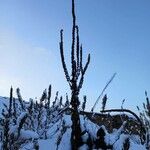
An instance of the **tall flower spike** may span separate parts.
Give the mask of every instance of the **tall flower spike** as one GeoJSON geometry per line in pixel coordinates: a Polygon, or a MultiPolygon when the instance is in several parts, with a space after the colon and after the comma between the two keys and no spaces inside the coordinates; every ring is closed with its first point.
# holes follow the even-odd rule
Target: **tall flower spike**
{"type": "Polygon", "coordinates": [[[83,68],[82,61],[82,44],[80,47],[79,34],[79,30],[77,25],[76,24],[75,5],[74,0],[72,0],[72,19],[73,23],[72,28],[72,36],[71,55],[71,76],[69,76],[69,75],[65,61],[64,55],[63,42],[63,30],[60,31],[60,40],[61,38],[60,45],[60,51],[62,64],[66,79],[69,84],[71,91],[71,102],[70,102],[72,109],[72,113],[71,117],[72,123],[72,129],[71,138],[72,150],[76,150],[81,146],[82,142],[81,131],[79,114],[78,110],[80,105],[79,96],[80,89],[82,88],[84,77],[86,71],[90,62],[90,55],[89,55],[86,63],[84,67],[83,68]]]}
{"type": "Polygon", "coordinates": [[[68,71],[66,65],[64,57],[64,53],[63,42],[63,30],[61,30],[60,33],[60,40],[61,38],[60,45],[60,51],[62,64],[64,71],[67,82],[68,80],[69,86],[70,84],[70,79],[68,71]]]}

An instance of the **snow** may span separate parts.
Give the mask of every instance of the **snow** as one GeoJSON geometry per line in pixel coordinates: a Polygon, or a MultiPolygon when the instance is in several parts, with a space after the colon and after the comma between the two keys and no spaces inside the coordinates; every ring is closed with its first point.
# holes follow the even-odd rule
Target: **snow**
{"type": "MultiPolygon", "coordinates": [[[[32,139],[38,139],[39,137],[37,133],[30,130],[27,130],[21,129],[20,133],[20,137],[18,138],[23,139],[27,139],[25,140],[32,139]]],[[[9,132],[10,134],[14,134],[16,138],[18,133],[17,130],[18,130],[18,126],[16,125],[11,127],[9,132]]]]}
{"type": "Polygon", "coordinates": [[[39,149],[42,150],[48,150],[48,149],[52,150],[56,150],[56,146],[55,141],[54,139],[48,139],[46,140],[40,140],[38,141],[39,145],[39,149]]]}
{"type": "Polygon", "coordinates": [[[21,130],[20,137],[22,139],[38,139],[39,137],[37,133],[30,130],[21,130]]]}
{"type": "Polygon", "coordinates": [[[58,136],[62,133],[60,132],[62,125],[63,120],[65,123],[65,125],[67,128],[66,132],[63,134],[60,145],[58,147],[59,150],[64,150],[65,147],[65,150],[69,150],[71,149],[70,142],[71,130],[71,126],[72,122],[71,121],[71,117],[68,115],[64,115],[62,120],[60,120],[52,126],[49,129],[47,134],[49,139],[45,140],[41,140],[37,141],[39,142],[40,149],[43,150],[47,150],[49,148],[53,150],[55,150],[57,147],[57,142],[58,136]]]}
{"type": "Polygon", "coordinates": [[[71,117],[70,115],[65,115],[64,114],[63,119],[65,122],[66,126],[70,126],[70,128],[72,124],[71,117]]]}
{"type": "Polygon", "coordinates": [[[63,137],[60,144],[58,148],[60,149],[58,150],[65,150],[63,149],[70,150],[71,148],[70,137],[71,133],[71,129],[70,128],[68,129],[67,130],[63,136],[63,137]]]}
{"type": "Polygon", "coordinates": [[[130,145],[131,143],[130,148],[129,150],[146,150],[146,147],[145,149],[144,145],[134,143],[133,141],[130,141],[130,145]]]}
{"type": "Polygon", "coordinates": [[[100,127],[89,120],[90,119],[85,118],[85,121],[83,117],[84,116],[80,116],[81,124],[82,131],[86,130],[91,136],[95,141],[96,137],[97,131],[99,128],[100,127]]]}
{"type": "MultiPolygon", "coordinates": [[[[71,150],[71,144],[70,140],[71,136],[71,127],[72,123],[71,119],[71,115],[63,113],[62,115],[56,113],[56,116],[52,119],[55,120],[48,125],[48,129],[46,135],[47,135],[47,139],[40,139],[39,135],[35,132],[30,130],[24,129],[24,128],[20,130],[20,134],[19,139],[28,140],[30,141],[24,144],[23,144],[20,150],[33,149],[34,143],[36,140],[39,145],[39,150],[47,150],[49,149],[54,150],[58,149],[59,150],[71,150]]],[[[80,115],[81,130],[85,133],[82,136],[83,142],[86,142],[90,135],[94,142],[97,138],[97,131],[102,127],[106,134],[104,138],[107,145],[113,145],[113,149],[116,150],[122,150],[123,148],[124,141],[128,138],[129,138],[130,145],[130,149],[128,150],[137,150],[135,149],[142,150],[146,150],[145,146],[141,144],[140,136],[136,135],[129,135],[124,133],[124,127],[126,123],[125,121],[122,126],[118,129],[114,129],[112,133],[108,133],[106,128],[104,127],[106,126],[99,126],[96,124],[90,121],[89,119],[82,115],[80,115]]],[[[26,112],[22,112],[17,119],[17,124],[15,125],[11,125],[10,128],[9,133],[14,135],[17,136],[18,132],[18,126],[22,118],[24,118],[27,114],[26,112]]],[[[8,104],[8,99],[6,98],[0,97],[0,112],[4,108],[3,103],[8,104]]],[[[79,149],[80,150],[85,150],[89,149],[87,144],[83,144],[79,149]]],[[[46,118],[47,117],[43,118],[46,119],[46,118]]]]}
{"type": "MultiPolygon", "coordinates": [[[[1,113],[2,112],[2,109],[4,109],[4,105],[2,104],[6,104],[7,105],[9,101],[8,102],[8,98],[2,97],[0,97],[0,110],[1,113]]],[[[0,113],[0,118],[2,115],[3,114],[0,113]]]]}
{"type": "Polygon", "coordinates": [[[88,148],[89,147],[85,144],[78,149],[80,150],[87,150],[88,148]]]}
{"type": "MultiPolygon", "coordinates": [[[[115,142],[116,141],[120,138],[121,132],[122,132],[126,122],[124,122],[122,126],[117,130],[114,130],[114,132],[110,134],[108,132],[105,137],[105,142],[109,145],[113,145],[115,142]]],[[[105,128],[105,134],[107,132],[105,128]]],[[[123,139],[122,140],[123,142],[123,139]]]]}

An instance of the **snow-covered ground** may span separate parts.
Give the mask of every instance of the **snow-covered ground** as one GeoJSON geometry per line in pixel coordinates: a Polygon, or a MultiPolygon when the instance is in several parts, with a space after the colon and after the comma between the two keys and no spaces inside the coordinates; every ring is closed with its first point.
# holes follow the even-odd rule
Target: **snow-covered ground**
{"type": "MultiPolygon", "coordinates": [[[[28,130],[21,129],[20,136],[21,139],[37,139],[39,147],[39,150],[71,150],[71,145],[70,141],[71,135],[71,124],[72,126],[71,116],[64,113],[58,120],[49,124],[49,128],[47,131],[46,136],[47,134],[47,139],[40,139],[38,133],[28,130]]],[[[104,126],[99,126],[90,121],[89,119],[82,115],[80,115],[80,117],[81,127],[82,131],[86,131],[84,135],[82,136],[83,142],[87,143],[86,142],[90,135],[92,139],[94,142],[97,138],[97,131],[102,127],[106,134],[104,138],[107,145],[112,145],[113,149],[116,150],[121,150],[123,149],[123,145],[126,139],[129,139],[130,145],[130,146],[129,150],[146,150],[145,146],[141,144],[141,141],[139,136],[135,135],[130,135],[126,134],[123,132],[124,126],[126,122],[118,129],[114,129],[113,133],[108,133],[104,126]]],[[[30,142],[21,146],[20,150],[33,150],[33,145],[31,140],[31,144],[30,142]]],[[[17,124],[19,124],[19,120],[27,114],[23,113],[17,119],[18,123],[14,126],[11,128],[10,133],[17,133],[17,124]]],[[[3,103],[7,105],[9,103],[7,98],[0,97],[0,113],[4,107],[3,103]]],[[[79,149],[82,150],[87,150],[89,145],[85,144],[79,149]]]]}
{"type": "MultiPolygon", "coordinates": [[[[130,149],[128,150],[146,150],[146,148],[142,145],[140,143],[140,139],[138,136],[134,135],[128,136],[130,135],[121,134],[122,128],[122,127],[118,130],[114,130],[114,132],[110,134],[106,132],[105,140],[107,144],[113,144],[113,149],[116,150],[122,150],[123,143],[125,139],[130,138],[130,144],[131,142],[130,149]]],[[[60,134],[60,130],[57,131],[58,126],[60,125],[60,129],[61,128],[60,121],[51,128],[53,129],[49,129],[48,133],[49,135],[49,139],[45,140],[39,140],[40,150],[48,150],[48,148],[51,148],[53,150],[57,149],[57,140],[60,134]]],[[[67,127],[67,129],[64,135],[58,148],[60,150],[70,150],[71,148],[70,144],[71,126],[71,120],[69,115],[64,115],[63,118],[67,127]]],[[[93,137],[95,140],[97,131],[100,127],[96,125],[89,120],[83,118],[83,116],[81,116],[80,119],[81,119],[82,129],[84,129],[86,128],[93,137]]],[[[89,147],[87,145],[83,145],[80,149],[81,150],[85,150],[89,147]]],[[[83,140],[87,140],[85,139],[89,138],[85,135],[83,138],[83,140]]]]}

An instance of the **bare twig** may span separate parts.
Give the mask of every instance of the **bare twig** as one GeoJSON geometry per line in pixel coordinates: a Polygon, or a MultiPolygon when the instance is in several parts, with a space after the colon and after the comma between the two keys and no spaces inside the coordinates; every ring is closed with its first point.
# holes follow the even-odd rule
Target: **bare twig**
{"type": "Polygon", "coordinates": [[[107,88],[111,82],[112,82],[116,75],[116,73],[113,74],[113,75],[107,83],[103,89],[101,93],[97,99],[94,105],[91,110],[91,112],[93,112],[97,104],[101,98],[107,88]]]}

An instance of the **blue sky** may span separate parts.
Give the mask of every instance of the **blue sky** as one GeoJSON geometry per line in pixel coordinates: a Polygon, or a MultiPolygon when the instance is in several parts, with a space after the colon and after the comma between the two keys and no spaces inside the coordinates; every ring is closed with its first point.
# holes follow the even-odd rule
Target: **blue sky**
{"type": "MultiPolygon", "coordinates": [[[[149,82],[150,78],[150,65],[149,61],[150,53],[150,1],[148,0],[143,1],[139,0],[93,0],[76,0],[77,21],[80,28],[80,38],[83,45],[85,60],[88,53],[91,53],[91,62],[85,78],[84,86],[81,92],[81,98],[85,93],[88,98],[88,103],[87,107],[91,108],[97,98],[105,85],[114,72],[117,72],[117,76],[105,92],[108,94],[108,108],[120,108],[122,100],[126,99],[124,107],[135,110],[137,105],[141,105],[144,100],[144,91],[147,90],[150,94],[150,86],[149,82]]],[[[65,80],[61,64],[59,50],[59,32],[62,27],[64,29],[65,49],[65,54],[68,64],[70,59],[71,35],[72,20],[71,15],[71,0],[12,0],[0,0],[0,83],[0,95],[5,96],[9,96],[9,89],[11,85],[15,88],[20,86],[23,98],[27,99],[31,97],[40,97],[43,90],[51,83],[55,93],[58,89],[64,97],[66,92],[70,92],[67,84],[65,80]]],[[[101,106],[100,102],[97,107],[98,111],[101,106]]]]}

